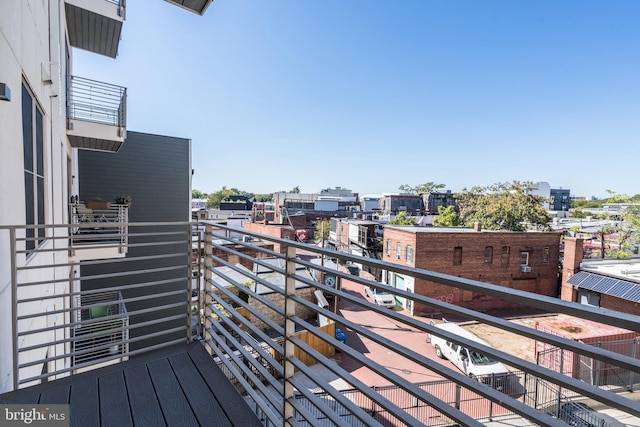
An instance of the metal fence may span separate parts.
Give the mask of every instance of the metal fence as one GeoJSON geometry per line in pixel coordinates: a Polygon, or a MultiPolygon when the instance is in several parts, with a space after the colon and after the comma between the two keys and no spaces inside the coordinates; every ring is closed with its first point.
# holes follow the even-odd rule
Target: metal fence
{"type": "MultiPolygon", "coordinates": [[[[519,417],[522,422],[541,425],[566,425],[557,416],[565,400],[586,397],[638,417],[640,409],[638,402],[594,385],[453,334],[403,312],[381,308],[348,289],[328,285],[308,274],[308,270],[323,271],[343,281],[376,287],[459,318],[474,320],[639,374],[640,361],[632,357],[556,336],[513,322],[375,282],[351,273],[346,267],[352,263],[510,300],[526,306],[577,316],[640,332],[640,317],[587,307],[499,286],[360,257],[207,222],[185,223],[127,223],[127,256],[77,260],[69,255],[70,236],[77,225],[34,226],[45,230],[35,249],[28,249],[27,241],[42,233],[27,233],[24,227],[0,227],[0,252],[9,254],[0,275],[11,283],[15,388],[75,373],[86,366],[74,365],[74,328],[90,324],[73,316],[87,301],[88,295],[109,291],[120,292],[128,323],[119,343],[129,345],[128,352],[99,358],[106,363],[193,339],[200,339],[239,390],[251,401],[265,425],[483,425],[487,420],[502,417],[519,417]],[[338,306],[329,306],[301,291],[308,286],[322,292],[328,300],[346,302],[364,314],[377,313],[398,325],[440,337],[504,363],[516,372],[506,386],[467,377],[451,365],[442,364],[417,351],[386,338],[362,322],[344,317],[338,306]],[[319,330],[322,320],[331,320],[344,331],[371,342],[398,358],[397,367],[412,362],[443,380],[417,384],[400,376],[393,367],[385,366],[352,344],[319,330]],[[379,376],[386,386],[371,388],[348,369],[297,337],[302,330],[379,376]],[[316,368],[346,382],[352,390],[345,392],[330,383],[316,368]],[[336,259],[338,270],[312,262],[320,257],[336,259]],[[316,360],[313,370],[294,355],[302,351],[316,360]],[[193,285],[199,287],[198,302],[192,300],[193,285]]],[[[108,311],[102,321],[124,314],[108,311]]]]}
{"type": "MultiPolygon", "coordinates": [[[[556,408],[567,396],[588,397],[636,415],[640,415],[637,403],[608,391],[477,343],[471,342],[432,327],[426,321],[398,312],[381,308],[360,297],[314,280],[310,281],[300,274],[300,266],[322,271],[364,285],[375,285],[371,281],[350,273],[346,267],[353,263],[507,299],[532,307],[542,308],[632,329],[639,330],[638,317],[601,310],[466,279],[400,266],[249,232],[241,233],[249,238],[230,237],[238,231],[216,224],[207,224],[203,237],[203,276],[205,280],[204,343],[236,380],[240,390],[252,401],[266,425],[291,424],[302,425],[480,425],[490,419],[500,417],[517,417],[533,424],[561,425],[556,408]],[[503,362],[521,373],[513,377],[519,379],[501,390],[465,376],[455,369],[435,363],[423,355],[385,339],[367,327],[342,317],[339,310],[320,307],[317,301],[302,298],[301,284],[312,286],[330,297],[357,305],[360,310],[381,313],[394,321],[447,339],[503,362]],[[425,366],[444,379],[441,383],[413,384],[336,338],[318,332],[310,319],[298,316],[301,308],[312,310],[318,318],[325,317],[334,321],[343,329],[375,341],[402,359],[425,366]],[[296,330],[307,330],[391,383],[389,387],[368,387],[346,370],[333,364],[313,349],[296,339],[296,330]],[[317,358],[318,365],[355,387],[350,391],[338,391],[292,355],[297,347],[317,358]],[[309,255],[335,259],[343,267],[338,270],[324,268],[309,260],[309,255]],[[262,287],[282,297],[276,302],[258,291],[262,287]],[[235,315],[236,306],[251,312],[250,319],[235,315]],[[274,258],[283,261],[278,268],[264,258],[274,258]],[[211,313],[223,321],[210,321],[211,313]],[[232,313],[231,318],[222,315],[223,311],[232,313]],[[306,386],[304,381],[312,381],[313,387],[306,386]],[[284,337],[283,341],[274,340],[274,336],[284,337]],[[247,334],[252,335],[256,340],[246,339],[247,334]],[[251,341],[262,343],[260,348],[251,341]]],[[[434,307],[442,312],[485,323],[536,340],[551,344],[638,372],[638,362],[619,354],[579,343],[498,318],[383,285],[389,293],[434,307]]]]}
{"type": "MultiPolygon", "coordinates": [[[[636,372],[610,364],[604,363],[597,359],[574,353],[561,348],[551,348],[540,352],[536,355],[538,364],[593,385],[607,388],[613,391],[633,391],[640,389],[640,375],[636,372]]],[[[605,349],[635,359],[640,358],[640,339],[635,339],[598,342],[589,344],[595,347],[605,349]]]]}

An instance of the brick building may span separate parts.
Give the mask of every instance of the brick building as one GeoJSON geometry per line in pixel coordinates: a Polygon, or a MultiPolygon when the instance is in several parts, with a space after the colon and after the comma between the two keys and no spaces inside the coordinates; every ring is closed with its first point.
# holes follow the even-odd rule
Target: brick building
{"type": "MultiPolygon", "coordinates": [[[[558,296],[558,272],[560,232],[527,232],[485,231],[480,229],[462,228],[397,226],[386,225],[384,231],[382,260],[390,262],[456,276],[553,297],[558,296]]],[[[479,311],[501,308],[518,307],[515,303],[476,293],[388,272],[383,277],[383,281],[398,288],[479,311]]],[[[396,296],[398,303],[416,315],[432,313],[432,309],[422,304],[413,307],[411,301],[396,296]]]]}

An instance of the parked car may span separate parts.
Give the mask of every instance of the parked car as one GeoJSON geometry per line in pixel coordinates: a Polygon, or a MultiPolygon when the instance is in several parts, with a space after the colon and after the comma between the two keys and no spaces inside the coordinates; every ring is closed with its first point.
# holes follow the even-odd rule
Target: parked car
{"type": "Polygon", "coordinates": [[[394,296],[381,289],[374,289],[368,286],[365,286],[365,293],[375,304],[390,308],[395,307],[396,304],[394,296]]]}
{"type": "MultiPolygon", "coordinates": [[[[435,335],[431,335],[430,342],[434,347],[436,354],[439,358],[447,359],[453,363],[458,369],[470,377],[492,386],[497,389],[502,389],[508,385],[510,375],[510,371],[500,362],[495,360],[488,356],[466,348],[457,344],[435,335]]],[[[488,346],[490,345],[477,336],[454,323],[446,322],[439,324],[433,324],[438,328],[445,330],[463,338],[488,346]]]]}

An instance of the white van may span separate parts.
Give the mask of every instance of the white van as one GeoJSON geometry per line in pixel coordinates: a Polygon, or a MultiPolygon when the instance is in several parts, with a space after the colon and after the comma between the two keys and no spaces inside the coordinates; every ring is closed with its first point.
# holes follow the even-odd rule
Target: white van
{"type": "MultiPolygon", "coordinates": [[[[487,356],[466,348],[437,336],[431,334],[430,341],[433,346],[438,357],[449,360],[459,369],[471,378],[475,378],[497,389],[501,389],[508,385],[510,372],[502,363],[492,359],[487,356]]],[[[445,330],[463,338],[488,346],[490,345],[477,336],[454,323],[445,322],[440,324],[433,324],[433,326],[445,330]]]]}

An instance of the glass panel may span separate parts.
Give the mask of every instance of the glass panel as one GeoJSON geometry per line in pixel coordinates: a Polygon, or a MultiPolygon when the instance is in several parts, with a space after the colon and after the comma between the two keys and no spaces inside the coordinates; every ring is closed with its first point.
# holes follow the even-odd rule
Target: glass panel
{"type": "Polygon", "coordinates": [[[24,85],[22,87],[22,121],[23,139],[24,161],[24,168],[28,171],[33,171],[33,139],[32,116],[32,99],[30,94],[24,85]]]}
{"type": "MultiPolygon", "coordinates": [[[[45,207],[44,209],[45,204],[44,189],[45,188],[44,183],[44,177],[36,177],[37,185],[37,208],[38,212],[37,223],[40,224],[45,224],[45,207]]],[[[45,229],[41,227],[38,231],[38,235],[40,238],[40,240],[43,240],[45,233],[45,229]]]]}
{"type": "Polygon", "coordinates": [[[36,121],[35,125],[36,125],[35,133],[36,139],[36,171],[37,175],[44,176],[44,162],[43,155],[44,157],[43,138],[43,116],[40,110],[37,107],[35,117],[36,121]]]}
{"type": "MultiPolygon", "coordinates": [[[[34,207],[33,203],[34,199],[34,188],[33,177],[32,173],[25,171],[24,179],[25,191],[25,211],[26,215],[25,222],[26,226],[34,224],[34,207]]],[[[35,242],[30,238],[34,237],[34,230],[31,228],[26,228],[26,235],[27,239],[26,244],[26,249],[31,250],[35,248],[35,242]]]]}

